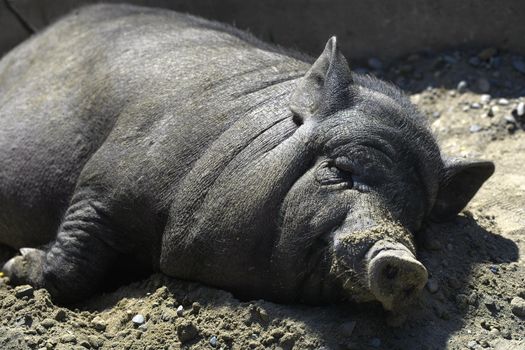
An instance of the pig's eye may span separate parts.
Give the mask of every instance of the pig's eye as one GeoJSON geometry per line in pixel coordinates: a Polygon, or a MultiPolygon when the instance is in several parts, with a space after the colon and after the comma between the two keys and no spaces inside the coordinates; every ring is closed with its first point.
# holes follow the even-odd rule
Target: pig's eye
{"type": "Polygon", "coordinates": [[[319,165],[315,176],[318,183],[325,186],[337,185],[338,187],[341,186],[345,188],[353,188],[353,183],[352,174],[347,170],[343,170],[338,167],[331,161],[325,161],[319,165]]]}

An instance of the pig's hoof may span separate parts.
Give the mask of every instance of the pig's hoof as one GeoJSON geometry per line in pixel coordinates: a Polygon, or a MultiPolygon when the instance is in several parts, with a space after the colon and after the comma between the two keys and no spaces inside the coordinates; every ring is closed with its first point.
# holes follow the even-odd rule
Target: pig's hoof
{"type": "Polygon", "coordinates": [[[30,284],[34,286],[39,286],[42,278],[42,270],[45,257],[45,252],[34,248],[23,248],[19,250],[22,255],[16,256],[7,261],[2,268],[2,271],[9,277],[10,283],[15,285],[26,284],[30,284]]]}
{"type": "Polygon", "coordinates": [[[402,249],[393,249],[389,250],[382,250],[368,262],[368,273],[370,290],[386,310],[400,309],[409,304],[418,296],[420,291],[425,285],[428,278],[428,274],[426,268],[418,261],[415,258],[410,251],[402,249]]]}

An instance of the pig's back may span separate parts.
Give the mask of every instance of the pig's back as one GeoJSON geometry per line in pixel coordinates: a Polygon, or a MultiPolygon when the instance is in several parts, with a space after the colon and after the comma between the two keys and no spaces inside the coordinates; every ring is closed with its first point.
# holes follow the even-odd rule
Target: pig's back
{"type": "MultiPolygon", "coordinates": [[[[144,147],[144,139],[170,140],[162,145],[162,152],[155,151],[151,159],[170,157],[180,159],[179,173],[172,173],[167,181],[178,180],[216,139],[241,118],[251,118],[254,106],[260,106],[272,99],[274,86],[303,74],[308,65],[301,60],[293,58],[242,33],[218,24],[168,11],[123,5],[98,5],[79,10],[14,49],[0,61],[0,234],[0,242],[16,247],[45,243],[53,237],[71,196],[80,173],[86,163],[105,141],[126,143],[127,150],[149,152],[144,147]]],[[[286,104],[280,99],[267,119],[276,117],[286,104]]],[[[164,162],[168,168],[174,164],[164,162]]]]}

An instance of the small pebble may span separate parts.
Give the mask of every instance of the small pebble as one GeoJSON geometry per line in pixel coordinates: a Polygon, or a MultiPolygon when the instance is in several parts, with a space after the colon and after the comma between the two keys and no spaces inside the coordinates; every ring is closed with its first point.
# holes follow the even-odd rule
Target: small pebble
{"type": "Polygon", "coordinates": [[[473,349],[475,349],[477,345],[477,342],[475,341],[469,341],[467,344],[468,348],[473,349]]]}
{"type": "Polygon", "coordinates": [[[372,338],[370,341],[370,346],[374,347],[375,348],[379,348],[381,345],[381,340],[378,338],[372,338]]]}
{"type": "Polygon", "coordinates": [[[137,314],[132,318],[132,322],[137,326],[142,325],[145,321],[145,319],[143,315],[141,314],[137,314]]]}
{"type": "Polygon", "coordinates": [[[509,104],[509,100],[508,100],[504,98],[499,98],[501,99],[498,99],[497,103],[500,105],[505,106],[509,104]]]}
{"type": "Polygon", "coordinates": [[[476,84],[478,88],[482,93],[486,93],[490,91],[491,87],[490,83],[487,79],[483,78],[481,78],[477,80],[476,84]]]}
{"type": "Polygon", "coordinates": [[[369,58],[367,62],[369,67],[375,70],[381,70],[383,69],[383,65],[382,61],[377,58],[369,58]]]}
{"type": "Polygon", "coordinates": [[[491,47],[484,49],[478,53],[478,57],[482,60],[487,61],[497,54],[497,49],[493,47],[491,47]]]}
{"type": "Polygon", "coordinates": [[[498,337],[500,335],[500,331],[496,328],[492,328],[490,331],[491,336],[496,337],[498,337]]]}
{"type": "Polygon", "coordinates": [[[192,305],[192,313],[194,314],[198,314],[202,307],[200,303],[196,302],[193,302],[192,305]]]}
{"type": "Polygon", "coordinates": [[[517,116],[521,117],[525,115],[525,103],[523,102],[519,102],[516,108],[516,112],[517,116]]]}
{"type": "Polygon", "coordinates": [[[28,285],[20,285],[22,286],[17,286],[14,291],[15,293],[15,297],[19,299],[23,298],[24,297],[33,298],[34,294],[34,289],[32,286],[28,285]]]}
{"type": "Polygon", "coordinates": [[[458,60],[453,56],[449,55],[443,55],[442,58],[444,61],[448,63],[454,65],[452,64],[456,64],[458,60]]]}
{"type": "Polygon", "coordinates": [[[425,239],[423,245],[424,243],[424,247],[429,250],[441,250],[442,248],[440,241],[434,238],[428,237],[430,238],[425,239]]]}
{"type": "Polygon", "coordinates": [[[356,322],[354,321],[348,321],[350,322],[345,322],[340,325],[339,328],[338,333],[345,337],[350,337],[352,334],[356,325],[356,322]]]}
{"type": "Polygon", "coordinates": [[[185,343],[193,339],[198,335],[198,331],[194,324],[192,322],[188,321],[183,321],[178,325],[176,329],[177,335],[181,343],[185,343]]]}
{"type": "Polygon", "coordinates": [[[429,278],[426,285],[429,292],[433,294],[437,292],[439,288],[439,284],[438,283],[435,279],[429,278]]]}
{"type": "Polygon", "coordinates": [[[56,323],[57,322],[53,320],[48,318],[46,318],[40,322],[41,325],[46,328],[50,328],[54,326],[56,323]]]}
{"type": "Polygon", "coordinates": [[[470,108],[475,109],[479,109],[481,108],[481,104],[476,102],[472,103],[470,106],[470,108]]]}
{"type": "Polygon", "coordinates": [[[482,130],[482,127],[480,125],[476,124],[472,124],[469,129],[470,132],[472,133],[476,133],[482,130]]]}
{"type": "Polygon", "coordinates": [[[433,118],[437,118],[436,119],[440,117],[441,115],[442,114],[438,111],[436,111],[432,113],[433,118]]]}
{"type": "Polygon", "coordinates": [[[60,337],[60,341],[63,343],[76,343],[77,339],[73,334],[65,334],[60,337]]]}
{"type": "Polygon", "coordinates": [[[184,313],[184,309],[183,305],[179,305],[176,310],[177,315],[180,317],[182,317],[184,313]]]}
{"type": "Polygon", "coordinates": [[[475,56],[473,57],[471,57],[468,61],[469,64],[475,67],[479,66],[481,62],[479,58],[480,57],[475,56]]]}
{"type": "Polygon", "coordinates": [[[484,94],[480,96],[480,102],[485,105],[489,103],[491,99],[491,95],[487,94],[484,94]]]}
{"type": "Polygon", "coordinates": [[[512,65],[514,69],[521,73],[525,74],[525,61],[521,58],[514,58],[512,61],[512,65]]]}
{"type": "Polygon", "coordinates": [[[511,309],[514,314],[519,317],[525,317],[525,299],[524,299],[520,297],[514,297],[511,301],[511,309]]]}
{"type": "Polygon", "coordinates": [[[209,341],[209,342],[212,347],[216,347],[218,342],[217,339],[217,337],[216,336],[212,336],[209,341]]]}
{"type": "Polygon", "coordinates": [[[91,322],[91,323],[94,329],[98,331],[105,331],[107,324],[100,316],[95,316],[91,322]]]}
{"type": "Polygon", "coordinates": [[[457,90],[461,93],[465,92],[468,86],[467,82],[463,80],[464,81],[460,81],[457,86],[457,90]]]}
{"type": "Polygon", "coordinates": [[[510,115],[506,115],[505,114],[504,119],[506,123],[515,124],[516,122],[516,118],[515,120],[514,116],[510,115]]]}
{"type": "Polygon", "coordinates": [[[54,319],[60,322],[62,322],[66,320],[66,317],[67,315],[65,311],[61,309],[60,309],[55,313],[54,318],[54,319]]]}

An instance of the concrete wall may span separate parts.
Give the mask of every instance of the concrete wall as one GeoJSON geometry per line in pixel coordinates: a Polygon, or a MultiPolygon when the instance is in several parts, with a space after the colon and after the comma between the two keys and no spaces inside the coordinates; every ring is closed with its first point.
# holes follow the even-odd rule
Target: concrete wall
{"type": "MultiPolygon", "coordinates": [[[[329,36],[336,34],[347,56],[355,60],[372,56],[388,58],[404,55],[427,48],[438,49],[461,46],[485,47],[492,46],[525,54],[525,0],[303,0],[151,0],[109,1],[105,2],[125,2],[168,8],[234,24],[238,27],[249,30],[265,40],[315,54],[321,50],[329,36]]],[[[31,27],[40,29],[57,17],[82,4],[97,2],[88,0],[0,0],[0,53],[9,49],[29,34],[6,7],[6,3],[10,4],[31,27]]]]}

